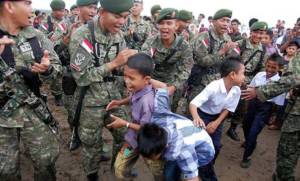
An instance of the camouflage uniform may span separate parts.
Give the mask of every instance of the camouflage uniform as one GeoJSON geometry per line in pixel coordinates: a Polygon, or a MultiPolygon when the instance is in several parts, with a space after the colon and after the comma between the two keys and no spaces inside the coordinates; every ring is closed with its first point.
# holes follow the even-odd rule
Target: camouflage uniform
{"type": "MultiPolygon", "coordinates": [[[[53,25],[53,30],[51,31],[50,32],[48,28],[49,26],[48,21],[48,17],[44,20],[39,28],[45,35],[46,37],[51,38],[58,28],[59,31],[66,31],[68,25],[66,22],[66,20],[59,20],[53,17],[54,16],[49,16],[51,21],[53,25]],[[61,30],[64,29],[66,30],[61,30]]],[[[62,76],[58,77],[51,82],[50,87],[52,95],[56,96],[60,96],[63,94],[61,80],[62,82],[62,76]]],[[[55,47],[59,42],[53,41],[55,47]]],[[[58,39],[57,36],[56,38],[58,39]]]]}
{"type": "Polygon", "coordinates": [[[140,50],[143,44],[151,33],[151,28],[150,24],[141,17],[141,19],[139,22],[135,22],[131,16],[129,16],[128,19],[128,21],[124,28],[125,38],[128,48],[139,50],[140,50]],[[128,31],[129,28],[133,29],[134,33],[133,35],[130,35],[128,31]]]}
{"type": "Polygon", "coordinates": [[[229,34],[233,42],[235,42],[243,39],[243,38],[240,32],[235,32],[237,33],[233,33],[229,34]]]}
{"type": "MultiPolygon", "coordinates": [[[[192,46],[195,64],[196,65],[201,67],[207,71],[203,76],[193,77],[194,81],[194,85],[191,85],[191,91],[188,97],[188,102],[189,102],[204,89],[206,85],[208,85],[211,81],[216,80],[221,78],[219,70],[219,67],[224,60],[225,56],[220,56],[218,53],[219,50],[222,49],[227,42],[231,41],[230,37],[226,33],[222,37],[218,37],[214,29],[213,29],[208,32],[204,32],[198,35],[192,42],[192,46]],[[210,38],[209,32],[212,34],[210,38]],[[213,47],[211,46],[213,42],[213,47]]],[[[233,51],[229,51],[228,55],[233,55],[238,54],[233,51]]]]}
{"type": "MultiPolygon", "coordinates": [[[[71,64],[72,72],[78,86],[75,93],[75,102],[78,102],[80,91],[84,86],[89,86],[84,99],[81,113],[79,129],[79,136],[82,142],[82,158],[84,170],[87,175],[97,173],[100,166],[100,153],[103,145],[102,136],[102,129],[111,122],[110,113],[128,121],[125,110],[122,108],[115,109],[107,112],[105,109],[108,103],[112,101],[112,100],[121,99],[121,91],[125,90],[120,80],[122,78],[114,75],[109,71],[107,69],[106,64],[112,60],[117,56],[118,52],[124,49],[126,44],[123,38],[122,33],[112,34],[103,33],[99,24],[99,18],[93,20],[95,27],[95,38],[100,50],[95,53],[98,58],[100,67],[95,67],[95,57],[83,44],[92,41],[91,33],[87,25],[81,27],[73,34],[69,48],[71,55],[71,64]]],[[[124,129],[110,129],[111,132],[114,138],[113,149],[113,156],[115,156],[123,144],[124,129]]]]}
{"type": "MultiPolygon", "coordinates": [[[[243,62],[244,64],[245,62],[245,84],[249,85],[251,81],[256,74],[261,71],[264,71],[264,67],[266,59],[267,59],[267,55],[266,53],[262,54],[264,50],[262,46],[262,44],[260,44],[256,47],[250,42],[250,38],[245,40],[240,40],[236,42],[240,45],[239,46],[241,51],[241,58],[243,62]],[[249,59],[256,51],[260,51],[249,61],[248,62],[249,59]],[[261,55],[263,59],[261,62],[261,55]],[[245,43],[245,47],[243,47],[244,45],[245,43]]],[[[242,123],[246,109],[245,101],[241,100],[240,100],[239,104],[232,118],[231,117],[231,122],[236,125],[242,123]]]]}
{"type": "Polygon", "coordinates": [[[151,24],[150,22],[150,28],[151,30],[150,33],[151,31],[150,35],[153,36],[159,33],[158,26],[156,22],[152,22],[151,24]]]}
{"type": "Polygon", "coordinates": [[[258,88],[256,90],[257,96],[261,101],[265,101],[282,93],[287,92],[291,89],[293,89],[293,93],[292,100],[294,101],[289,101],[286,111],[288,115],[284,121],[281,130],[281,134],[277,150],[277,159],[276,174],[274,174],[273,179],[275,181],[277,180],[282,181],[295,181],[294,173],[300,153],[300,93],[299,89],[300,85],[300,53],[298,53],[295,59],[291,62],[290,70],[291,74],[282,76],[278,82],[274,82],[258,88]],[[297,92],[295,88],[298,88],[297,92]]]}
{"type": "MultiPolygon", "coordinates": [[[[46,122],[50,116],[50,112],[46,108],[45,104],[34,95],[24,83],[23,76],[17,76],[12,75],[10,79],[4,78],[3,73],[8,67],[1,58],[0,62],[1,62],[0,70],[1,74],[0,79],[0,100],[1,104],[0,119],[0,180],[21,180],[20,169],[20,139],[24,145],[26,154],[32,160],[34,168],[34,179],[42,181],[47,180],[55,180],[55,164],[59,151],[59,146],[55,136],[44,122],[46,122]],[[11,93],[10,97],[5,96],[9,93],[11,93]]],[[[22,29],[17,36],[8,36],[17,43],[11,46],[12,51],[15,61],[15,66],[11,65],[13,67],[17,70],[21,68],[30,68],[33,63],[35,63],[33,50],[31,46],[28,46],[29,40],[36,36],[43,50],[48,50],[50,54],[49,57],[54,71],[48,75],[39,74],[39,78],[44,82],[50,81],[55,78],[61,73],[62,69],[57,56],[53,49],[52,43],[41,33],[38,32],[31,27],[27,27],[22,29]]]]}
{"type": "Polygon", "coordinates": [[[142,51],[153,57],[155,65],[155,68],[153,72],[152,77],[157,80],[167,83],[169,86],[173,85],[176,87],[176,91],[173,97],[172,106],[172,110],[176,112],[177,105],[180,98],[182,94],[183,86],[189,75],[192,65],[193,65],[192,50],[188,43],[184,39],[183,41],[181,36],[176,36],[171,48],[165,48],[161,41],[160,34],[153,36],[146,40],[146,41],[142,47],[142,51]],[[177,50],[174,54],[166,60],[173,50],[177,50]],[[179,45],[180,40],[182,43],[179,45]]]}

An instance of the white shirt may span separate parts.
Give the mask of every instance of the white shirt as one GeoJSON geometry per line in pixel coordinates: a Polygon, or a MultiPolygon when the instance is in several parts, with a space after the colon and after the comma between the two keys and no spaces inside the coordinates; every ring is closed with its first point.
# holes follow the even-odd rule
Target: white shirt
{"type": "Polygon", "coordinates": [[[205,87],[205,89],[192,100],[191,103],[192,104],[199,108],[204,112],[208,114],[213,115],[219,114],[225,109],[231,112],[235,112],[235,110],[238,104],[240,98],[241,92],[240,87],[236,86],[234,86],[230,89],[228,93],[225,87],[224,79],[221,79],[213,81],[205,87]]]}
{"type": "MultiPolygon", "coordinates": [[[[278,73],[268,79],[267,79],[265,70],[264,72],[260,72],[256,74],[254,78],[252,80],[250,84],[251,87],[255,87],[264,85],[268,83],[269,82],[273,81],[277,81],[281,78],[280,77],[278,73]]],[[[281,94],[267,101],[271,102],[275,102],[274,103],[281,106],[284,105],[284,104],[286,93],[281,94]]]]}

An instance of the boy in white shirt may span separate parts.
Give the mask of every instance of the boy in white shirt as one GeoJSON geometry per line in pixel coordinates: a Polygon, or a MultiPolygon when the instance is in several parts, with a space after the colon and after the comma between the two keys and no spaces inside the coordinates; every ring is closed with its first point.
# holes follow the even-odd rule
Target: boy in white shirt
{"type": "MultiPolygon", "coordinates": [[[[261,102],[257,99],[250,100],[248,103],[247,113],[243,122],[243,127],[245,142],[243,145],[245,148],[242,161],[239,165],[243,168],[249,168],[251,164],[251,160],[250,156],[251,156],[256,146],[256,141],[259,134],[262,130],[270,117],[272,112],[272,108],[274,104],[281,106],[284,104],[285,94],[283,94],[269,100],[265,102],[261,102]]],[[[280,79],[279,72],[280,65],[284,62],[283,58],[279,54],[273,53],[267,60],[265,66],[265,71],[257,73],[251,82],[249,86],[251,87],[255,87],[259,86],[264,85],[271,81],[277,81],[280,79]]]]}
{"type": "Polygon", "coordinates": [[[238,104],[241,94],[240,87],[244,81],[245,77],[244,75],[245,67],[238,58],[228,58],[222,65],[220,70],[222,79],[216,80],[207,85],[203,91],[192,100],[189,106],[190,112],[193,118],[193,121],[196,126],[200,126],[205,128],[212,138],[215,149],[215,155],[214,160],[207,165],[199,169],[199,174],[202,180],[205,181],[209,180],[212,181],[218,180],[214,171],[214,162],[221,148],[221,139],[223,124],[223,122],[230,112],[234,112],[238,104]]]}

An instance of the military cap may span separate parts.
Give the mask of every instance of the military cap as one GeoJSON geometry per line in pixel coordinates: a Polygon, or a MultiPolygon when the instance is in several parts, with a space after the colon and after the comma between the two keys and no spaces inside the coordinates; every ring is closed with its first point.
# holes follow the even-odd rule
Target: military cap
{"type": "Polygon", "coordinates": [[[232,11],[227,9],[222,9],[218,10],[215,14],[214,13],[213,20],[217,20],[223,18],[223,17],[227,17],[231,18],[232,14],[232,11]]]}
{"type": "Polygon", "coordinates": [[[134,3],[139,3],[143,4],[143,0],[134,0],[134,3]]]}
{"type": "Polygon", "coordinates": [[[76,6],[87,6],[93,4],[98,4],[98,0],[77,0],[76,4],[78,5],[76,6]]]}
{"type": "Polygon", "coordinates": [[[163,20],[176,19],[177,10],[172,8],[165,8],[161,10],[157,19],[157,23],[158,23],[163,20]]]}
{"type": "Polygon", "coordinates": [[[151,11],[151,15],[153,15],[158,12],[162,9],[160,5],[154,5],[153,7],[152,5],[151,11]]]}
{"type": "Polygon", "coordinates": [[[78,7],[75,3],[74,6],[73,4],[70,8],[70,12],[71,11],[78,7]]]}
{"type": "Polygon", "coordinates": [[[133,4],[133,0],[100,0],[101,7],[106,10],[113,13],[118,14],[129,11],[132,8],[133,4]]]}
{"type": "Polygon", "coordinates": [[[193,17],[191,12],[184,10],[180,10],[177,14],[176,19],[184,21],[188,21],[192,19],[193,17]]]}
{"type": "Polygon", "coordinates": [[[251,31],[262,30],[262,31],[266,31],[268,28],[268,26],[266,22],[260,21],[256,21],[258,22],[253,23],[251,27],[250,28],[251,31]]]}
{"type": "Polygon", "coordinates": [[[65,2],[61,0],[52,0],[52,2],[50,4],[51,9],[55,11],[56,10],[60,10],[65,9],[65,2]]]}

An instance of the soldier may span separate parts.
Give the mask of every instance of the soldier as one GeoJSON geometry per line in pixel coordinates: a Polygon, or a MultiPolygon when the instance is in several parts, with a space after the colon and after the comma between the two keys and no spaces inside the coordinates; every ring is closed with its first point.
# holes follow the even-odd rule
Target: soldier
{"type": "Polygon", "coordinates": [[[68,122],[72,132],[72,136],[69,147],[70,151],[76,150],[80,145],[80,140],[77,133],[77,127],[72,122],[74,118],[73,113],[74,115],[73,102],[74,98],[73,95],[76,88],[76,84],[72,76],[70,66],[70,56],[68,48],[69,44],[70,38],[74,31],[82,25],[86,24],[90,20],[97,14],[97,8],[98,0],[77,0],[77,5],[75,6],[79,9],[79,14],[74,19],[74,23],[68,20],[66,20],[62,23],[66,24],[67,29],[64,32],[61,28],[56,28],[52,36],[52,40],[56,43],[54,48],[58,55],[64,67],[64,72],[62,80],[62,86],[64,94],[63,98],[63,102],[64,106],[67,111],[68,115],[68,122]]]}
{"type": "Polygon", "coordinates": [[[229,34],[233,42],[235,42],[239,40],[242,40],[243,39],[240,32],[239,33],[239,29],[240,23],[238,19],[233,19],[231,22],[231,28],[230,26],[231,30],[230,28],[231,32],[229,34]]]}
{"type": "MultiPolygon", "coordinates": [[[[105,109],[108,103],[116,99],[121,99],[121,93],[124,89],[120,90],[120,84],[125,82],[120,82],[120,67],[126,64],[128,57],[136,53],[136,50],[126,49],[126,43],[122,35],[121,28],[125,23],[130,13],[129,11],[133,4],[133,0],[102,0],[98,18],[94,18],[91,22],[84,26],[81,26],[72,36],[69,48],[71,55],[71,61],[70,65],[73,75],[78,86],[74,95],[75,97],[74,101],[78,104],[76,108],[75,119],[80,115],[79,124],[79,136],[82,143],[82,159],[84,171],[87,176],[88,180],[97,180],[101,157],[100,153],[103,145],[102,136],[102,129],[111,122],[110,113],[123,119],[127,119],[126,111],[122,107],[106,112],[105,109]]],[[[119,130],[109,129],[114,137],[113,150],[113,156],[112,163],[114,163],[114,159],[116,155],[123,143],[124,130],[119,130]]]]}
{"type": "MultiPolygon", "coordinates": [[[[52,39],[53,34],[56,29],[60,29],[60,31],[65,32],[67,31],[67,25],[64,21],[64,16],[65,2],[61,0],[53,0],[50,4],[50,6],[52,10],[51,16],[48,16],[44,22],[41,25],[39,29],[49,38],[54,42],[55,40],[54,36],[52,39]]],[[[50,88],[51,92],[55,99],[55,105],[57,106],[61,106],[63,105],[62,98],[63,91],[62,90],[62,76],[58,76],[56,80],[55,78],[50,85],[50,88]]]]}
{"type": "Polygon", "coordinates": [[[183,36],[186,41],[189,42],[191,41],[193,37],[193,33],[189,31],[189,29],[188,28],[192,21],[193,16],[191,12],[184,10],[180,10],[177,14],[176,20],[177,19],[176,23],[177,25],[177,29],[176,31],[177,35],[183,36]]]}
{"type": "Polygon", "coordinates": [[[300,153],[300,93],[299,89],[300,85],[300,53],[298,52],[297,56],[293,60],[289,69],[289,73],[282,76],[279,81],[270,83],[256,88],[249,88],[242,93],[245,99],[249,100],[256,97],[263,102],[273,97],[288,91],[292,88],[292,95],[291,99],[288,103],[283,124],[281,129],[281,133],[277,149],[276,171],[273,175],[273,181],[295,181],[294,170],[295,170],[300,153]]]}
{"type": "Polygon", "coordinates": [[[182,36],[176,36],[176,10],[171,8],[164,8],[160,13],[157,22],[159,25],[159,29],[160,33],[153,36],[146,40],[141,50],[151,56],[154,60],[155,66],[152,77],[154,79],[167,83],[171,90],[170,94],[173,95],[172,109],[175,113],[177,106],[178,102],[181,96],[183,89],[183,84],[187,79],[193,64],[192,50],[188,43],[184,40],[182,36]]]}
{"type": "Polygon", "coordinates": [[[141,13],[143,10],[143,0],[134,0],[134,4],[131,10],[131,14],[128,18],[127,23],[124,28],[125,38],[128,48],[137,49],[135,50],[140,50],[143,44],[148,37],[151,33],[151,28],[150,24],[141,17],[141,13]]]}
{"type": "Polygon", "coordinates": [[[75,4],[70,7],[71,15],[69,19],[71,23],[75,23],[75,18],[78,16],[79,12],[78,6],[75,4]]]}
{"type": "Polygon", "coordinates": [[[232,11],[227,9],[221,9],[216,12],[213,17],[213,27],[209,31],[200,33],[193,41],[192,44],[194,58],[195,64],[193,68],[190,76],[188,82],[190,89],[191,89],[188,96],[188,103],[206,87],[211,81],[215,80],[220,79],[219,67],[224,60],[225,57],[230,55],[234,56],[239,54],[241,52],[236,52],[237,43],[232,42],[227,32],[232,14],[232,11]]]}
{"type": "Polygon", "coordinates": [[[56,123],[48,109],[45,103],[40,97],[40,93],[39,86],[41,81],[46,82],[57,77],[62,70],[59,60],[53,49],[53,45],[43,34],[32,27],[29,20],[32,11],[31,4],[32,0],[1,0],[0,3],[0,108],[0,177],[2,181],[21,180],[20,167],[20,141],[23,143],[26,155],[28,155],[33,164],[35,181],[52,181],[56,180],[55,172],[56,174],[55,164],[59,151],[58,141],[53,133],[57,131],[55,127],[56,123]]]}
{"type": "Polygon", "coordinates": [[[151,17],[152,21],[150,22],[153,22],[149,25],[151,25],[151,35],[154,35],[158,33],[159,32],[158,30],[157,19],[159,15],[159,13],[161,10],[162,9],[160,5],[154,5],[153,7],[152,5],[151,12],[151,17]]]}
{"type": "MultiPolygon", "coordinates": [[[[253,24],[250,29],[251,33],[250,34],[250,38],[245,40],[241,40],[237,41],[241,54],[242,61],[244,62],[245,68],[245,74],[246,76],[245,81],[245,85],[249,84],[252,79],[256,74],[262,70],[264,70],[264,65],[267,58],[266,50],[263,47],[261,43],[262,36],[267,30],[267,24],[264,22],[258,21],[253,24]]],[[[245,106],[245,102],[241,99],[240,102],[235,112],[231,118],[231,125],[226,134],[232,139],[236,141],[237,141],[241,140],[236,132],[237,125],[241,123],[244,117],[244,115],[246,110],[245,106]]]]}

